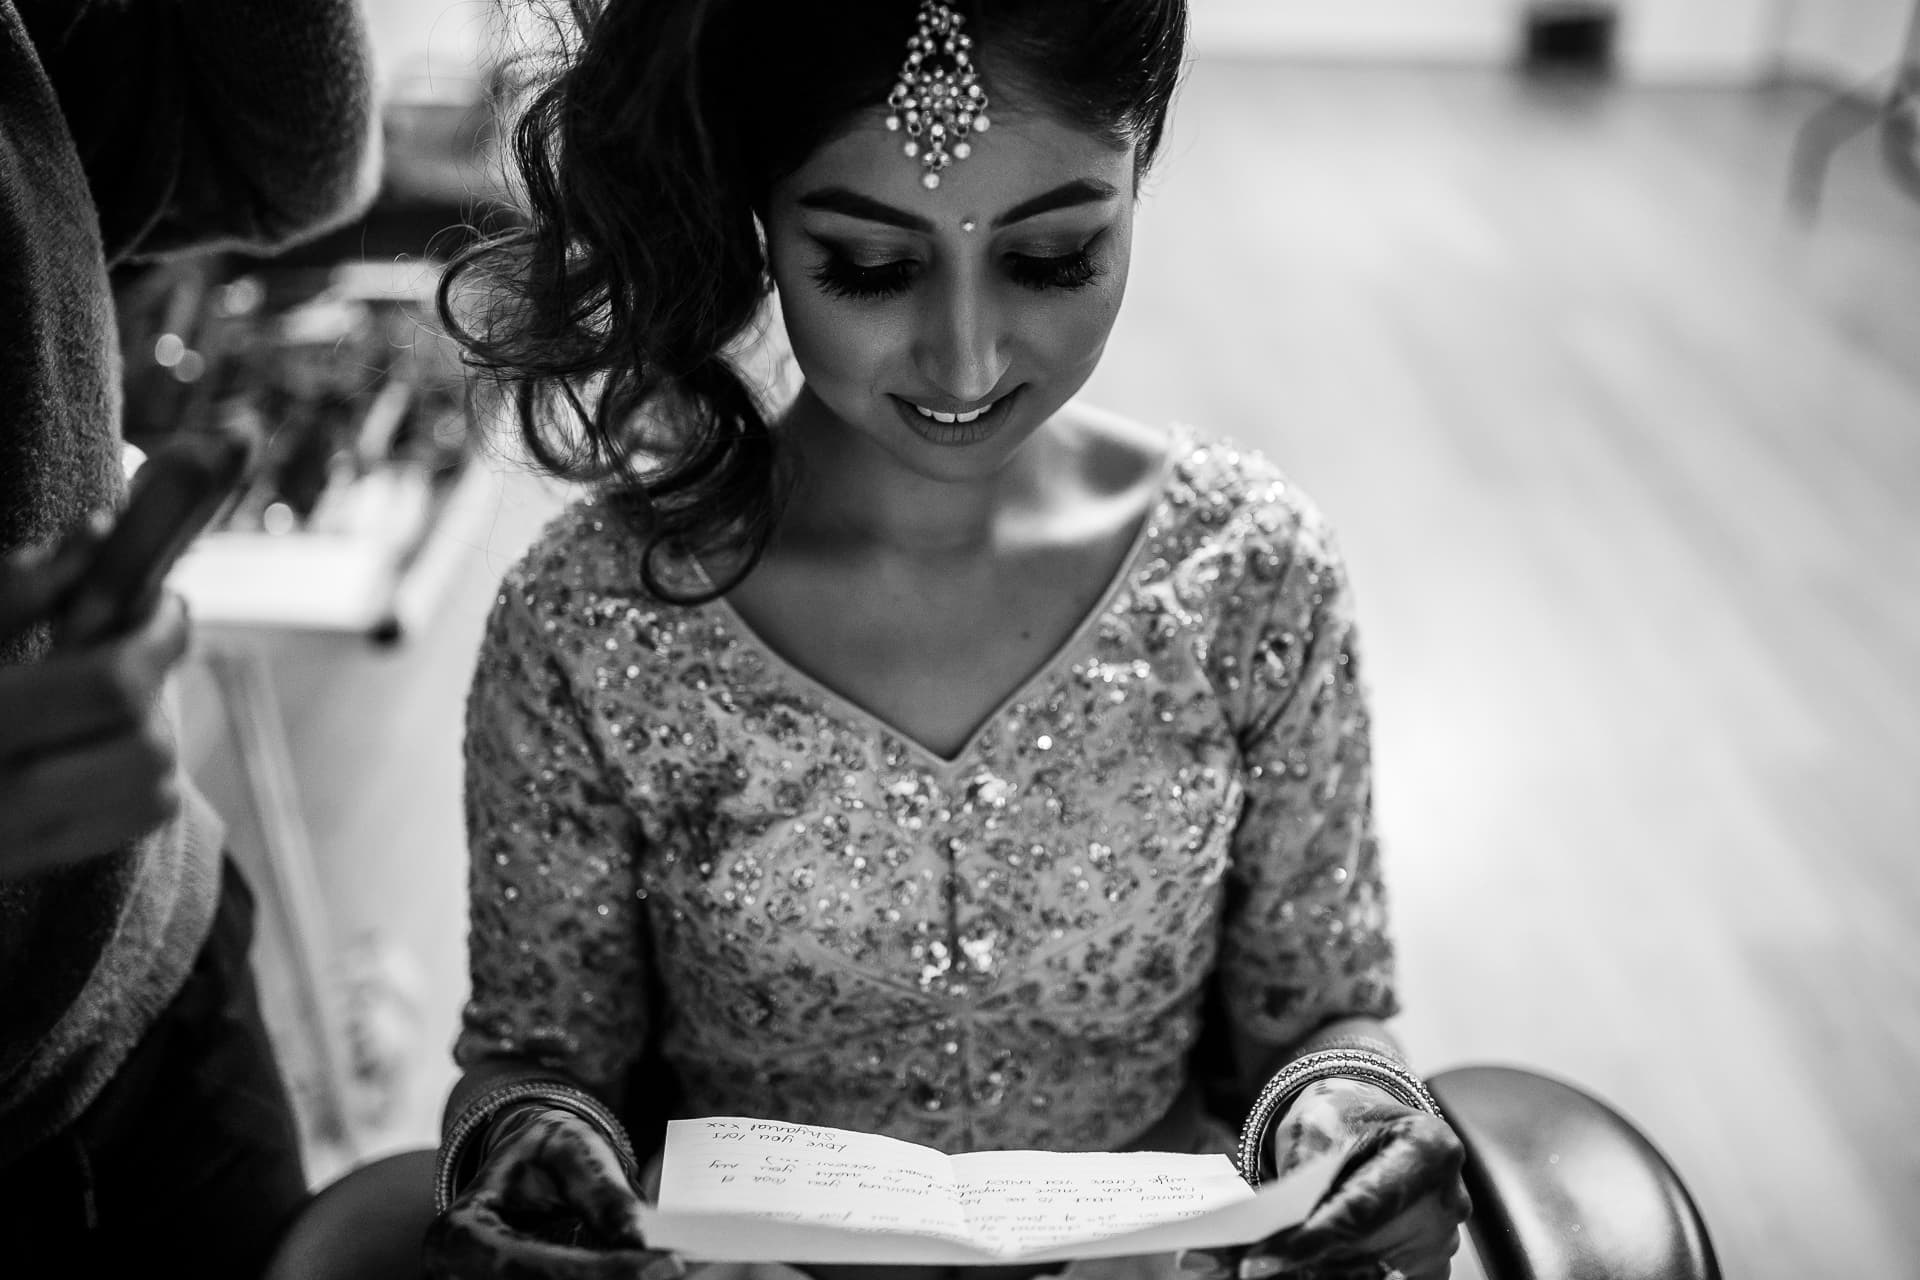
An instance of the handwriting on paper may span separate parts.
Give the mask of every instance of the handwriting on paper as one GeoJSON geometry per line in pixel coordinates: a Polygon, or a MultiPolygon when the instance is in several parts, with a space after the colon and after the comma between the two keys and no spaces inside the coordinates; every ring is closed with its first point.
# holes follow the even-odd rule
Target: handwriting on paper
{"type": "Polygon", "coordinates": [[[874,1135],[771,1122],[714,1118],[672,1122],[663,1174],[661,1207],[701,1213],[746,1213],[791,1221],[834,1225],[852,1231],[901,1231],[963,1240],[971,1238],[956,1199],[949,1160],[943,1154],[924,1147],[874,1135]]]}
{"type": "Polygon", "coordinates": [[[1300,1220],[1330,1179],[1332,1170],[1313,1164],[1255,1194],[1223,1154],[983,1152],[954,1156],[880,1135],[732,1117],[674,1121],[669,1127],[660,1204],[646,1213],[649,1243],[697,1258],[734,1261],[956,1263],[1089,1257],[1246,1243],[1300,1220]]]}

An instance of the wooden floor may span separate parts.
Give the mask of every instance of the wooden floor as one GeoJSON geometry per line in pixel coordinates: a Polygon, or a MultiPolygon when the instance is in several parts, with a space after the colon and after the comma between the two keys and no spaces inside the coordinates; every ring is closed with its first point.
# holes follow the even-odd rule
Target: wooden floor
{"type": "MultiPolygon", "coordinates": [[[[1584,1083],[1638,1121],[1681,1169],[1707,1215],[1729,1277],[1920,1277],[1920,551],[1920,206],[1899,203],[1858,146],[1841,156],[1821,222],[1798,228],[1783,216],[1788,144],[1819,95],[1807,89],[1547,91],[1496,73],[1348,70],[1209,61],[1193,70],[1139,229],[1131,298],[1091,395],[1147,419],[1182,418],[1234,434],[1277,458],[1334,518],[1354,571],[1378,726],[1378,796],[1402,941],[1406,1038],[1428,1069],[1472,1061],[1518,1062],[1584,1083]]],[[[276,648],[318,855],[342,935],[373,929],[408,938],[429,980],[426,1062],[394,1140],[429,1137],[461,982],[457,713],[490,584],[553,501],[521,479],[503,489],[501,519],[436,629],[388,655],[341,642],[287,641],[276,648]]],[[[222,751],[208,744],[203,767],[224,805],[240,806],[222,751]]]]}

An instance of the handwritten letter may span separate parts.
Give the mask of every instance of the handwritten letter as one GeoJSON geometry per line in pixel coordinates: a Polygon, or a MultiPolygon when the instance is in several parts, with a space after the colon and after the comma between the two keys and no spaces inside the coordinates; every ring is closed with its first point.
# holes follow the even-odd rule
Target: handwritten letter
{"type": "Polygon", "coordinates": [[[949,1157],[932,1149],[877,1135],[732,1117],[716,1117],[669,1124],[659,1205],[644,1212],[648,1242],[701,1260],[963,1264],[1096,1257],[1249,1243],[1302,1219],[1332,1178],[1332,1161],[1317,1161],[1254,1193],[1226,1156],[1158,1153],[981,1152],[949,1157]]]}
{"type": "Polygon", "coordinates": [[[736,1118],[710,1118],[669,1124],[659,1208],[663,1211],[751,1216],[865,1232],[899,1232],[965,1241],[972,1238],[955,1194],[951,1163],[945,1155],[926,1147],[876,1135],[736,1118]]]}

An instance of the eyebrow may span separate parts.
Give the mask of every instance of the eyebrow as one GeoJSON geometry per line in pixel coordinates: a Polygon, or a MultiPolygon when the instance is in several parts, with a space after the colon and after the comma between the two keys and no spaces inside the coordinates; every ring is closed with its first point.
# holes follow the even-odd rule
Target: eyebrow
{"type": "MultiPolygon", "coordinates": [[[[844,187],[826,187],[799,197],[798,204],[803,208],[834,213],[923,233],[931,233],[935,227],[925,219],[844,187]]],[[[1108,200],[1117,194],[1116,188],[1105,181],[1083,178],[1067,182],[1018,204],[995,220],[994,226],[998,228],[1061,209],[1108,200]]]]}

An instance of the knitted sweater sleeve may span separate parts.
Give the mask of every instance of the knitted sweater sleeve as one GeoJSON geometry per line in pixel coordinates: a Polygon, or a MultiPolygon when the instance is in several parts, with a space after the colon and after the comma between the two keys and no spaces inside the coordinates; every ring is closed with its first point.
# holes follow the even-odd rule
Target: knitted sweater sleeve
{"type": "Polygon", "coordinates": [[[109,262],[203,248],[277,249],[344,221],[362,208],[377,184],[378,150],[370,54],[357,0],[15,0],[57,93],[97,206],[109,262]]]}

